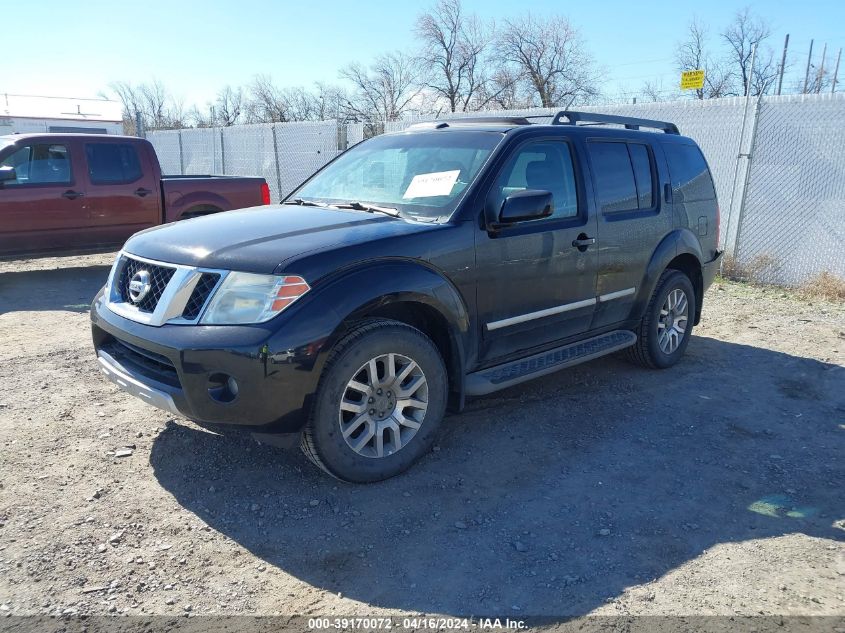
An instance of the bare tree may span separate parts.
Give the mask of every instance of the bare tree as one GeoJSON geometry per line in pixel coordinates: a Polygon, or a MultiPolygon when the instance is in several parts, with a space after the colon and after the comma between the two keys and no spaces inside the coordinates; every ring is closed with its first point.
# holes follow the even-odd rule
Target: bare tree
{"type": "Polygon", "coordinates": [[[595,67],[577,30],[562,15],[543,20],[529,13],[519,18],[505,21],[504,28],[497,38],[499,54],[504,61],[514,66],[527,80],[529,89],[542,107],[562,106],[566,107],[579,100],[587,100],[598,95],[595,67]]]}
{"type": "MultiPolygon", "coordinates": [[[[144,83],[134,86],[129,82],[121,81],[113,82],[108,86],[121,102],[123,107],[124,128],[127,133],[132,134],[138,133],[136,126],[139,119],[144,130],[159,129],[170,129],[184,127],[188,121],[183,102],[173,97],[162,83],[155,79],[148,83],[144,83]]],[[[110,96],[107,92],[104,96],[110,96]]]]}
{"type": "Polygon", "coordinates": [[[291,120],[288,104],[279,88],[275,86],[269,75],[256,75],[248,89],[248,97],[245,109],[246,120],[251,123],[264,122],[283,122],[291,120]]]}
{"type": "Polygon", "coordinates": [[[491,27],[483,22],[474,14],[465,14],[460,0],[438,0],[433,8],[418,17],[415,30],[423,45],[421,60],[426,72],[426,85],[445,101],[451,112],[483,108],[489,100],[490,91],[486,89],[488,81],[485,75],[483,56],[489,45],[491,27]]]}
{"type": "Polygon", "coordinates": [[[725,97],[734,94],[732,84],[732,75],[727,65],[714,58],[708,50],[708,29],[695,17],[688,26],[686,39],[677,45],[675,57],[678,69],[682,71],[703,69],[705,71],[704,88],[694,90],[697,99],[725,97]]]}
{"type": "Polygon", "coordinates": [[[228,127],[237,123],[241,117],[243,108],[243,90],[241,87],[233,88],[227,85],[218,92],[215,104],[214,115],[216,120],[215,123],[223,127],[228,127]]]}
{"type": "Polygon", "coordinates": [[[340,76],[354,85],[355,93],[348,103],[349,111],[366,122],[397,120],[411,106],[422,90],[419,84],[419,68],[414,59],[399,51],[378,56],[370,68],[357,63],[349,64],[340,71],[340,76]]]}
{"type": "Polygon", "coordinates": [[[762,45],[771,34],[770,26],[762,19],[751,14],[750,9],[747,7],[736,12],[730,25],[721,33],[721,37],[728,46],[730,62],[739,80],[738,92],[743,95],[749,93],[753,95],[763,94],[774,84],[778,71],[772,48],[762,45]],[[754,55],[754,67],[752,72],[751,65],[752,52],[757,49],[754,55]]]}

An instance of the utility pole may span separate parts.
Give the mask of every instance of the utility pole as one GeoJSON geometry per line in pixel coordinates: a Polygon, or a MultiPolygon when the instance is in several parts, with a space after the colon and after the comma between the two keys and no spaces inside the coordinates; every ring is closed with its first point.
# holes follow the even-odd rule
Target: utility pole
{"type": "Polygon", "coordinates": [[[777,95],[781,95],[782,84],[785,70],[785,65],[787,56],[787,52],[789,41],[789,34],[786,34],[781,63],[780,70],[779,78],[778,82],[777,95]]]}
{"type": "Polygon", "coordinates": [[[812,56],[813,45],[814,41],[811,39],[808,57],[805,73],[805,78],[802,93],[807,94],[809,74],[811,64],[812,56]]]}
{"type": "Polygon", "coordinates": [[[820,66],[817,75],[817,80],[816,93],[819,93],[821,91],[824,69],[825,60],[826,54],[826,42],[823,48],[823,52],[820,66]]]}
{"type": "Polygon", "coordinates": [[[840,48],[838,52],[837,59],[836,63],[832,81],[831,94],[835,92],[840,61],[841,60],[842,48],[840,48]]]}

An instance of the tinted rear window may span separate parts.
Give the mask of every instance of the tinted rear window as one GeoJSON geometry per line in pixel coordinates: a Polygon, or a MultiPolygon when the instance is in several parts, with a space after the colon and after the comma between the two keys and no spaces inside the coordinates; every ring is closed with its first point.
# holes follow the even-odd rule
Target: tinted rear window
{"type": "Polygon", "coordinates": [[[85,147],[90,179],[93,184],[110,184],[131,183],[141,178],[142,172],[136,148],[132,144],[108,143],[89,143],[85,147]]]}
{"type": "Polygon", "coordinates": [[[715,199],[716,195],[712,180],[704,158],[699,148],[694,145],[667,144],[664,148],[669,165],[675,202],[679,202],[715,199]]]}
{"type": "Polygon", "coordinates": [[[653,206],[653,192],[654,186],[652,174],[653,173],[649,151],[646,145],[630,143],[628,147],[636,181],[639,204],[639,209],[647,209],[653,206]]]}
{"type": "Polygon", "coordinates": [[[638,200],[637,189],[633,170],[626,143],[622,142],[590,142],[588,145],[596,183],[601,211],[605,213],[638,209],[638,200]]]}

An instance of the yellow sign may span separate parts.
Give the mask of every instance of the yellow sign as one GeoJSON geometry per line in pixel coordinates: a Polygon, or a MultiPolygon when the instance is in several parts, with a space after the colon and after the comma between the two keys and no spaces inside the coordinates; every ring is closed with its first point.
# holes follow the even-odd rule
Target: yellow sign
{"type": "Polygon", "coordinates": [[[699,89],[703,88],[704,84],[705,71],[701,68],[696,70],[682,71],[681,76],[681,81],[680,86],[682,90],[695,89],[699,89]]]}

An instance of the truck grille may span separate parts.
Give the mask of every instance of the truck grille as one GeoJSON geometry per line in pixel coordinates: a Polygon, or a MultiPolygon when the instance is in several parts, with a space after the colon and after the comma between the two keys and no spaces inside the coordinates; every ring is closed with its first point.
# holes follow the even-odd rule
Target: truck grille
{"type": "Polygon", "coordinates": [[[203,273],[196,285],[182,313],[182,317],[187,320],[193,320],[197,318],[209,297],[211,292],[216,286],[221,276],[219,273],[203,273]]]}
{"type": "Polygon", "coordinates": [[[126,304],[136,305],[141,312],[153,313],[167,285],[177,269],[140,261],[125,256],[119,273],[117,287],[121,298],[126,304]],[[143,299],[136,304],[132,300],[129,293],[129,284],[135,274],[142,270],[146,270],[150,276],[151,289],[143,299]]]}

